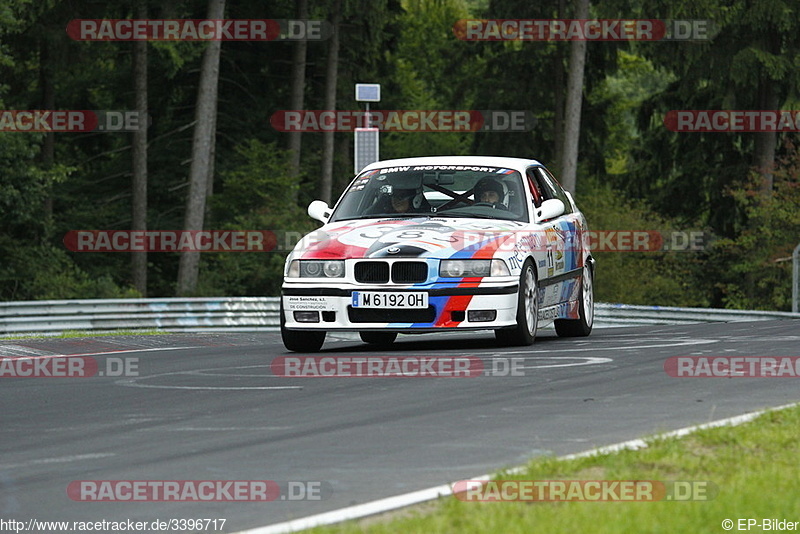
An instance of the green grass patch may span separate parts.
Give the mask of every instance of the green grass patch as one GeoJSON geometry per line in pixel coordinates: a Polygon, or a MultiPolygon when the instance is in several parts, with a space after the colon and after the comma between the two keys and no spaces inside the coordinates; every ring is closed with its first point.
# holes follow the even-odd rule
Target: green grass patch
{"type": "Polygon", "coordinates": [[[397,532],[442,533],[529,532],[614,534],[623,533],[723,533],[722,521],[730,518],[734,523],[733,531],[737,531],[736,520],[751,518],[759,522],[750,531],[762,532],[762,519],[771,518],[800,521],[800,478],[798,474],[800,407],[767,413],[750,422],[737,426],[701,430],[682,438],[652,439],[647,448],[571,460],[543,458],[532,461],[524,474],[495,476],[496,480],[619,480],[704,481],[712,483],[718,491],[712,499],[703,501],[615,502],[464,502],[452,497],[441,498],[436,502],[354,522],[310,530],[317,533],[393,533],[397,532]]]}
{"type": "Polygon", "coordinates": [[[35,339],[58,339],[71,338],[94,337],[122,336],[127,335],[134,335],[138,336],[147,335],[168,335],[172,333],[170,332],[154,329],[146,330],[122,330],[98,333],[90,331],[73,330],[65,331],[59,334],[52,335],[42,334],[35,334],[16,336],[8,336],[0,337],[0,341],[35,339]]]}

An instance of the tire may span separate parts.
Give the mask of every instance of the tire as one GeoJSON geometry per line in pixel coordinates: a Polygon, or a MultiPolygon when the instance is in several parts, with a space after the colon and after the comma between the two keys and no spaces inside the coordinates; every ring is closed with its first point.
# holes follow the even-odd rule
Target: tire
{"type": "Polygon", "coordinates": [[[363,331],[358,333],[364,343],[381,346],[389,346],[393,344],[398,334],[395,332],[373,331],[363,331]]]}
{"type": "Polygon", "coordinates": [[[285,317],[282,302],[280,309],[280,327],[282,340],[286,349],[295,352],[318,352],[321,348],[324,342],[326,335],[325,331],[305,330],[299,331],[285,329],[285,317]]]}
{"type": "Polygon", "coordinates": [[[517,326],[495,330],[495,336],[501,346],[511,346],[530,345],[534,342],[538,325],[538,317],[539,305],[537,279],[532,260],[528,259],[523,266],[520,278],[516,319],[517,326]]]}
{"type": "Polygon", "coordinates": [[[575,320],[561,319],[553,321],[557,335],[561,337],[584,337],[589,335],[592,330],[594,315],[593,274],[590,264],[588,262],[584,264],[581,282],[581,297],[579,303],[579,312],[580,318],[575,320]]]}

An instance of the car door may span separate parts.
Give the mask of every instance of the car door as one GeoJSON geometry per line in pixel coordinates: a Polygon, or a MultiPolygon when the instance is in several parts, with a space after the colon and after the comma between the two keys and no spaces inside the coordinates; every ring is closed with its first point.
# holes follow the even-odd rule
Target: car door
{"type": "Polygon", "coordinates": [[[527,169],[526,173],[531,191],[534,207],[540,206],[542,202],[555,198],[564,202],[565,213],[558,217],[540,222],[538,232],[544,235],[543,243],[544,249],[544,264],[539,266],[539,299],[543,319],[556,318],[557,310],[552,307],[568,300],[573,286],[569,281],[569,273],[574,259],[570,253],[575,226],[570,221],[572,214],[572,205],[564,192],[555,182],[544,167],[536,166],[527,169]]]}
{"type": "Polygon", "coordinates": [[[543,166],[536,169],[541,181],[544,195],[548,198],[557,198],[564,203],[565,211],[563,215],[553,220],[553,230],[558,233],[557,248],[553,249],[554,273],[558,280],[558,289],[552,289],[555,301],[561,303],[576,299],[580,288],[579,282],[584,260],[582,243],[583,221],[581,215],[573,209],[572,203],[564,190],[550,172],[543,166]]]}

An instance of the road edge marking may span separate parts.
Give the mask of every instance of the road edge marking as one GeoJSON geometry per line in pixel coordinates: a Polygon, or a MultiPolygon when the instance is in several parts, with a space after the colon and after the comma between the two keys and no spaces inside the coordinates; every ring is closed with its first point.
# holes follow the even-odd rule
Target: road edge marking
{"type": "MultiPolygon", "coordinates": [[[[279,534],[296,532],[308,529],[366,517],[399,509],[433,500],[443,496],[452,495],[455,482],[382,499],[271,525],[240,531],[236,534],[279,534]]],[[[800,406],[799,402],[761,410],[697,425],[687,427],[651,436],[648,440],[682,437],[700,430],[725,426],[736,426],[750,421],[764,414],[800,406]]],[[[617,452],[624,450],[636,450],[647,447],[647,441],[643,439],[634,439],[581,452],[560,456],[557,460],[569,460],[617,452]]],[[[493,475],[471,476],[468,480],[489,481],[493,475]]],[[[518,474],[524,471],[525,465],[501,472],[511,474],[518,474]]]]}

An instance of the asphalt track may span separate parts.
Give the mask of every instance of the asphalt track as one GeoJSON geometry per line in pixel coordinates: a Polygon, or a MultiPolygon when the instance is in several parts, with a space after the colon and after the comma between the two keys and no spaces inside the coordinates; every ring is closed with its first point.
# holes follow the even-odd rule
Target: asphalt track
{"type": "Polygon", "coordinates": [[[476,356],[488,367],[500,358],[523,358],[524,376],[481,376],[474,378],[287,378],[274,376],[269,365],[275,357],[287,355],[277,334],[186,334],[0,342],[0,357],[92,354],[103,371],[109,358],[137,358],[139,376],[95,376],[88,378],[0,378],[0,520],[145,521],[191,518],[226,519],[225,532],[267,525],[472,477],[520,464],[537,455],[561,455],[796,401],[799,397],[796,378],[671,378],[664,371],[664,360],[673,355],[800,356],[800,321],[765,321],[759,322],[598,329],[587,339],[561,339],[545,330],[532,347],[497,349],[491,333],[402,336],[391,350],[378,351],[351,339],[328,340],[322,354],[332,356],[476,356]],[[257,480],[322,482],[322,500],[255,502],[83,502],[69,499],[67,485],[79,480],[257,480]]]}

